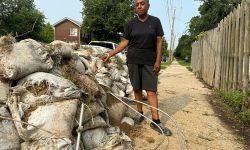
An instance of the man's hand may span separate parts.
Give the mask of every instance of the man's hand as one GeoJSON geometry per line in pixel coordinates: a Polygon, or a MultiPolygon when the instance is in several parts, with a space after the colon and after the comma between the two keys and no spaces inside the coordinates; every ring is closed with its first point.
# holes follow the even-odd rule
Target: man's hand
{"type": "Polygon", "coordinates": [[[156,61],[158,62],[155,62],[153,69],[153,71],[157,76],[161,68],[160,67],[160,62],[156,61]]]}
{"type": "Polygon", "coordinates": [[[105,53],[102,57],[101,55],[101,58],[103,62],[107,62],[109,60],[110,56],[110,54],[109,53],[105,53]]]}

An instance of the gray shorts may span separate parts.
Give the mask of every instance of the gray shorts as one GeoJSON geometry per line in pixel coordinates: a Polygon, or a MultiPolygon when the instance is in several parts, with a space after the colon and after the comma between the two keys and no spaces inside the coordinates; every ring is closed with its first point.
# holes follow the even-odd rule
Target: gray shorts
{"type": "Polygon", "coordinates": [[[158,77],[153,71],[153,66],[145,65],[132,64],[128,64],[129,76],[134,91],[140,90],[153,91],[157,92],[157,83],[158,77]]]}

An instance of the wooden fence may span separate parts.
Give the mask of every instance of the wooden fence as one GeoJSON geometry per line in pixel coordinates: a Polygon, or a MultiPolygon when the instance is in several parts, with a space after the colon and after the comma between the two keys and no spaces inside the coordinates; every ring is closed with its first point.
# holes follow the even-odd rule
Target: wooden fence
{"type": "MultiPolygon", "coordinates": [[[[192,57],[191,64],[193,71],[197,77],[201,78],[209,85],[218,89],[222,89],[227,91],[242,90],[246,95],[248,92],[249,70],[249,54],[250,50],[249,46],[250,38],[249,39],[250,27],[249,12],[250,6],[250,0],[243,0],[242,3],[218,24],[217,28],[211,30],[206,32],[206,34],[197,41],[192,44],[192,57]]],[[[245,99],[245,106],[248,105],[248,101],[249,100],[245,99]]]]}

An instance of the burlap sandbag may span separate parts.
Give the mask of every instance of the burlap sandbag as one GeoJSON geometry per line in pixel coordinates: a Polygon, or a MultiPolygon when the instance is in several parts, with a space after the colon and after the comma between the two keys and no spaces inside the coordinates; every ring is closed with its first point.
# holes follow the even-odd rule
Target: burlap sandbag
{"type": "Polygon", "coordinates": [[[0,103],[6,103],[7,99],[7,96],[9,92],[10,84],[8,82],[4,82],[0,80],[0,103]]]}
{"type": "Polygon", "coordinates": [[[21,145],[21,150],[72,150],[74,149],[71,143],[71,140],[69,139],[63,138],[65,139],[43,139],[38,141],[28,142],[23,142],[21,145]]]}
{"type": "Polygon", "coordinates": [[[94,129],[88,130],[84,132],[83,132],[82,136],[82,140],[84,144],[84,146],[87,150],[91,150],[97,147],[101,147],[108,140],[108,136],[106,132],[103,128],[98,128],[94,129]]]}
{"type": "Polygon", "coordinates": [[[73,53],[74,53],[74,51],[72,47],[69,43],[64,42],[64,41],[57,40],[50,43],[51,44],[46,45],[46,48],[51,54],[52,55],[62,56],[62,58],[71,58],[73,53]]]}
{"type": "MultiPolygon", "coordinates": [[[[1,119],[0,117],[0,149],[3,150],[19,150],[21,145],[21,141],[18,135],[17,130],[16,130],[13,122],[9,120],[1,119]]],[[[5,117],[11,118],[11,116],[6,107],[0,105],[0,116],[5,117]]]]}
{"type": "Polygon", "coordinates": [[[27,105],[23,105],[21,101],[19,96],[14,94],[10,95],[7,103],[12,114],[12,118],[16,118],[16,120],[20,121],[24,121],[35,126],[27,125],[23,124],[19,122],[15,122],[15,125],[20,137],[25,141],[45,139],[48,138],[54,139],[52,138],[66,138],[70,139],[72,136],[71,134],[78,103],[78,99],[68,100],[53,103],[44,105],[40,105],[35,107],[26,108],[26,111],[23,111],[24,107],[28,107],[27,105]],[[23,118],[22,113],[24,113],[23,118]]]}
{"type": "Polygon", "coordinates": [[[25,76],[34,72],[41,71],[48,72],[53,66],[53,62],[52,60],[42,45],[34,40],[30,39],[27,39],[13,44],[13,48],[8,52],[3,55],[0,60],[0,67],[1,65],[0,73],[3,77],[8,79],[15,80],[19,79],[25,76]]]}
{"type": "Polygon", "coordinates": [[[41,72],[36,72],[38,73],[34,73],[24,78],[18,82],[18,85],[24,87],[30,91],[36,96],[45,95],[50,95],[58,99],[67,99],[80,98],[81,94],[81,93],[77,87],[71,81],[64,78],[60,77],[47,73],[41,72]]]}
{"type": "Polygon", "coordinates": [[[107,108],[109,118],[111,122],[118,123],[120,123],[125,114],[128,109],[128,107],[121,102],[118,98],[109,93],[107,97],[107,102],[108,110],[107,108]]]}
{"type": "Polygon", "coordinates": [[[82,131],[86,131],[86,130],[98,128],[103,127],[108,127],[108,126],[104,119],[100,116],[95,116],[93,120],[90,120],[84,124],[82,129],[80,130],[82,131]]]}

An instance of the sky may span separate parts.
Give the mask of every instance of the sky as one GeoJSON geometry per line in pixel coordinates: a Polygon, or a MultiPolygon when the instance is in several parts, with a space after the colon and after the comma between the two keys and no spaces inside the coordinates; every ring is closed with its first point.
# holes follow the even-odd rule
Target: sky
{"type": "MultiPolygon", "coordinates": [[[[178,40],[181,36],[187,30],[188,24],[190,20],[193,16],[195,16],[199,15],[198,8],[200,4],[200,2],[196,0],[150,0],[150,5],[149,14],[158,17],[161,21],[167,42],[170,43],[171,30],[172,18],[174,7],[176,10],[175,26],[174,29],[176,37],[175,46],[176,48],[178,40]]],[[[37,9],[38,8],[45,15],[46,19],[46,21],[51,23],[52,24],[53,24],[57,22],[66,17],[70,18],[77,21],[82,21],[82,13],[81,15],[83,5],[81,1],[79,0],[34,0],[37,9]]]]}

